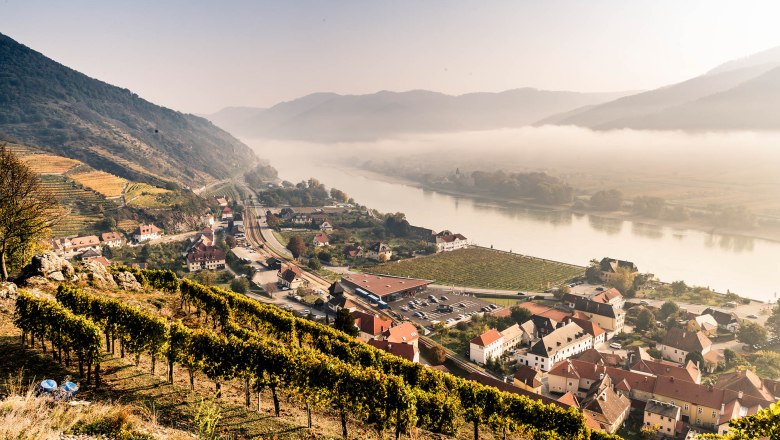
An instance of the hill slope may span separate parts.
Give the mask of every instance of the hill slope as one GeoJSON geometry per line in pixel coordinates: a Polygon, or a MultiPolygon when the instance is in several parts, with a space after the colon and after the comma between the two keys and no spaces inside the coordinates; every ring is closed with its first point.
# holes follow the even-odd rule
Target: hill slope
{"type": "Polygon", "coordinates": [[[366,95],[341,95],[330,93],[316,93],[266,109],[252,108],[228,108],[207,117],[216,124],[239,136],[318,141],[349,141],[370,140],[407,133],[477,130],[524,126],[550,115],[584,106],[597,104],[625,95],[625,93],[584,93],[549,91],[524,88],[495,93],[473,93],[457,96],[421,90],[398,92],[383,91],[366,95]]]}
{"type": "Polygon", "coordinates": [[[574,125],[598,129],[617,129],[622,128],[645,129],[720,130],[780,129],[780,119],[773,116],[772,109],[780,105],[780,91],[777,87],[778,68],[780,64],[780,48],[775,48],[752,56],[725,63],[702,75],[683,82],[654,90],[618,99],[614,101],[541,120],[538,124],[574,125]]]}
{"type": "Polygon", "coordinates": [[[130,91],[96,80],[58,63],[0,33],[0,116],[0,137],[40,147],[54,153],[82,161],[97,169],[106,171],[128,179],[159,184],[167,179],[190,185],[198,185],[251,166],[257,160],[249,148],[205,119],[193,115],[183,114],[148,102],[130,91]]]}

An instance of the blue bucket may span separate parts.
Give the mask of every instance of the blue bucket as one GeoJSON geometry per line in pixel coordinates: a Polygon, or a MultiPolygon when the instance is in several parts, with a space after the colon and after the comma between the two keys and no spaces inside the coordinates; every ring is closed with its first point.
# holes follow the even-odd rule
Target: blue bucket
{"type": "Polygon", "coordinates": [[[78,385],[75,384],[71,382],[67,382],[62,385],[62,387],[63,391],[69,396],[71,396],[77,392],[79,388],[78,385]]]}
{"type": "Polygon", "coordinates": [[[57,382],[51,379],[46,379],[39,384],[39,388],[43,391],[49,393],[50,393],[57,389],[57,382]]]}

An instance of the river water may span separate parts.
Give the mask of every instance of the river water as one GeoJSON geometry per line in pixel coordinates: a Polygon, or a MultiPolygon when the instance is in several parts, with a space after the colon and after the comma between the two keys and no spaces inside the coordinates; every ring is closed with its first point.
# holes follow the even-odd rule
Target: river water
{"type": "Polygon", "coordinates": [[[663,281],[683,280],[690,285],[707,286],[719,292],[731,291],[758,300],[775,301],[778,288],[776,276],[780,275],[780,243],[759,239],[658,226],[591,215],[580,215],[567,212],[541,210],[449,195],[383,180],[357,170],[334,165],[323,159],[290,151],[265,151],[258,149],[262,157],[272,157],[271,164],[279,170],[280,178],[294,182],[314,177],[329,187],[335,187],[347,193],[359,203],[382,212],[403,212],[411,224],[438,230],[446,229],[463,234],[474,244],[585,266],[589,260],[606,256],[633,261],[642,272],[653,273],[663,281]]]}

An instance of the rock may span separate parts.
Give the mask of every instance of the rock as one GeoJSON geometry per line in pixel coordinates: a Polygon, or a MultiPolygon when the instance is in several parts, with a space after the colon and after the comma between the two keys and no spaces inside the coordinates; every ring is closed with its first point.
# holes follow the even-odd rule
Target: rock
{"type": "Polygon", "coordinates": [[[23,280],[24,286],[29,287],[41,287],[48,286],[51,282],[46,278],[37,274],[36,276],[32,276],[23,280]]]}
{"type": "Polygon", "coordinates": [[[83,261],[79,267],[80,273],[81,271],[80,277],[90,283],[102,288],[116,288],[117,284],[114,280],[113,276],[109,273],[105,266],[98,262],[94,261],[83,261]]]}
{"type": "Polygon", "coordinates": [[[138,282],[133,274],[129,272],[119,272],[114,275],[114,279],[120,288],[124,290],[139,291],[143,290],[143,286],[138,282]]]}
{"type": "Polygon", "coordinates": [[[0,282],[0,298],[9,299],[16,299],[17,295],[17,287],[15,283],[9,282],[0,282]]]}
{"type": "Polygon", "coordinates": [[[70,262],[52,252],[48,252],[33,257],[31,263],[23,268],[18,279],[26,284],[28,279],[38,276],[56,281],[63,281],[72,277],[75,273],[73,267],[70,262]]]}

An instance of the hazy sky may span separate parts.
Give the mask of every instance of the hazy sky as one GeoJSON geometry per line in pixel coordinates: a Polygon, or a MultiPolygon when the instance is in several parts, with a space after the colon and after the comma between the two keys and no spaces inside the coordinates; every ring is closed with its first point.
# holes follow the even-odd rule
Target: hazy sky
{"type": "Polygon", "coordinates": [[[153,102],[187,112],[210,113],[228,105],[267,106],[314,92],[367,93],[383,90],[427,89],[453,94],[477,91],[498,91],[527,86],[554,90],[605,91],[648,89],[693,77],[727,60],[780,45],[780,1],[629,1],[625,0],[493,1],[212,1],[68,1],[0,0],[0,31],[63,64],[110,83],[130,89],[153,102]]]}

